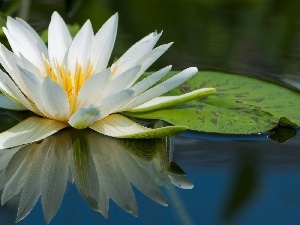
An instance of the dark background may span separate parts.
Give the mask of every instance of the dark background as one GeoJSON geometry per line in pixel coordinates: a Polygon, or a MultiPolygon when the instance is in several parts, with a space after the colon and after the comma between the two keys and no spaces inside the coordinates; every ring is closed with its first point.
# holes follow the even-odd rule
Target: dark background
{"type": "MultiPolygon", "coordinates": [[[[154,30],[164,31],[159,44],[176,42],[150,69],[155,70],[172,63],[174,69],[180,70],[195,65],[201,70],[211,70],[242,74],[282,82],[287,82],[300,90],[300,1],[294,0],[153,0],[146,1],[136,0],[66,0],[40,1],[36,0],[0,1],[1,26],[5,26],[5,19],[7,15],[20,17],[26,20],[41,34],[47,28],[52,12],[57,10],[69,25],[81,25],[89,18],[96,32],[107,19],[116,12],[119,12],[119,26],[116,44],[111,60],[121,55],[134,43],[154,30]]],[[[175,159],[195,184],[194,189],[189,191],[176,189],[178,196],[174,190],[165,191],[170,206],[166,208],[151,201],[137,191],[137,198],[140,214],[138,219],[124,212],[111,202],[109,219],[105,220],[101,215],[92,211],[80,197],[74,185],[69,185],[61,208],[51,224],[187,224],[298,224],[300,207],[300,159],[299,148],[300,140],[298,135],[284,144],[268,141],[266,137],[259,141],[256,136],[247,141],[218,141],[218,137],[210,140],[187,138],[176,138],[175,159]],[[182,221],[182,213],[188,217],[182,221]],[[182,205],[181,209],[175,208],[182,205]]],[[[2,208],[0,220],[1,224],[13,224],[16,213],[14,203],[2,208]]],[[[39,202],[34,209],[21,224],[43,224],[44,220],[39,202]]],[[[5,36],[0,31],[1,43],[7,44],[5,36]]]]}

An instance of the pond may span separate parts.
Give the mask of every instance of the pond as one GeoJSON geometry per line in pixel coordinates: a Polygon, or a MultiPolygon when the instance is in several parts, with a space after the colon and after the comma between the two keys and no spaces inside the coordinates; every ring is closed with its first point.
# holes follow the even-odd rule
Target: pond
{"type": "MultiPolygon", "coordinates": [[[[291,224],[295,224],[299,221],[300,199],[300,130],[293,130],[298,133],[282,144],[268,138],[273,132],[248,135],[226,135],[188,131],[172,138],[138,141],[129,140],[125,141],[117,140],[93,133],[59,133],[33,145],[41,145],[45,142],[61,144],[60,163],[54,164],[61,167],[64,177],[68,180],[61,207],[49,224],[291,224]],[[102,187],[119,205],[110,200],[108,218],[91,209],[94,202],[86,196],[93,196],[102,187]],[[129,200],[132,213],[136,215],[131,193],[124,179],[131,181],[138,211],[138,218],[121,209],[127,207],[124,201],[129,200]],[[75,139],[90,145],[89,150],[69,151],[75,139]],[[103,155],[98,158],[93,155],[92,145],[102,149],[103,155]],[[117,191],[114,185],[123,179],[124,189],[117,191]],[[111,160],[116,161],[120,168],[109,168],[111,160]],[[71,157],[70,164],[63,164],[62,157],[71,157]],[[89,162],[103,167],[94,166],[89,171],[85,166],[89,162]],[[164,198],[168,203],[168,207],[164,206],[164,198]],[[157,185],[163,194],[158,194],[157,185]],[[94,178],[102,172],[102,177],[94,178]],[[118,171],[126,177],[118,176],[118,171]],[[114,175],[111,181],[109,173],[114,175]],[[98,184],[96,178],[103,182],[98,184]]],[[[153,31],[164,31],[159,44],[174,41],[173,45],[149,70],[155,71],[167,65],[173,65],[174,70],[181,70],[191,66],[197,66],[199,70],[217,71],[244,75],[279,83],[298,92],[300,88],[300,12],[300,3],[291,0],[283,2],[275,0],[265,1],[249,0],[231,1],[205,0],[145,1],[131,0],[122,2],[115,0],[93,1],[94,0],[50,1],[25,0],[20,2],[6,1],[0,3],[1,17],[9,15],[22,17],[41,33],[47,28],[53,11],[58,11],[69,24],[83,24],[87,19],[91,19],[95,32],[115,12],[119,13],[119,26],[116,44],[111,58],[111,62],[138,40],[153,31]]],[[[16,219],[19,199],[18,195],[1,207],[0,224],[14,224],[16,219]]],[[[46,224],[40,198],[30,213],[18,224],[46,224]]],[[[1,110],[2,131],[14,125],[16,116],[1,110]]],[[[42,178],[38,170],[32,170],[38,184],[42,178]]],[[[104,197],[102,209],[104,215],[107,202],[104,197]]],[[[24,157],[19,155],[13,160],[21,162],[24,157]]],[[[8,45],[5,37],[2,33],[1,42],[8,45]]],[[[39,162],[36,155],[32,153],[32,161],[39,162]]],[[[8,157],[1,153],[0,163],[8,157]]],[[[55,193],[55,186],[50,183],[46,186],[54,188],[51,193],[55,193]]],[[[36,191],[37,185],[32,184],[31,191],[36,191]]],[[[44,148],[48,153],[55,150],[50,148],[44,148]]],[[[19,172],[20,180],[24,176],[19,172]]],[[[27,147],[27,152],[34,147],[27,147]]]]}

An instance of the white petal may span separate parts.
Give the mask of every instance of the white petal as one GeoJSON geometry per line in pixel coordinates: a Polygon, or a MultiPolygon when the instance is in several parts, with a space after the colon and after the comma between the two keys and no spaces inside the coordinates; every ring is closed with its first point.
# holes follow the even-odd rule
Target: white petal
{"type": "Polygon", "coordinates": [[[47,113],[51,115],[51,117],[57,119],[55,120],[66,121],[70,116],[70,106],[67,94],[65,92],[61,86],[56,83],[48,76],[47,76],[42,85],[41,90],[41,95],[45,108],[47,111],[47,113]]]}
{"type": "Polygon", "coordinates": [[[29,71],[34,74],[41,79],[43,76],[32,63],[27,60],[21,53],[18,58],[18,56],[17,56],[13,53],[9,51],[6,47],[1,44],[0,45],[0,62],[4,68],[11,77],[11,78],[16,84],[22,90],[24,85],[21,78],[22,77],[19,71],[19,67],[26,68],[27,71],[29,71]]]}
{"type": "Polygon", "coordinates": [[[161,55],[165,53],[173,43],[171,42],[172,43],[165,44],[157,47],[147,54],[136,63],[143,65],[136,79],[146,71],[161,55]]]}
{"type": "Polygon", "coordinates": [[[0,91],[11,98],[15,101],[19,102],[18,97],[22,99],[22,95],[25,100],[25,98],[23,95],[12,80],[10,79],[8,75],[1,70],[0,71],[0,91]]]}
{"type": "Polygon", "coordinates": [[[162,33],[158,34],[155,32],[153,32],[142,39],[127,50],[112,66],[113,75],[117,77],[118,76],[131,67],[137,64],[138,64],[139,60],[152,50],[159,38],[160,38],[161,34],[162,33]]]}
{"type": "MultiPolygon", "coordinates": [[[[7,49],[1,43],[0,48],[0,62],[1,64],[5,69],[11,77],[11,78],[21,90],[25,90],[26,89],[21,78],[21,77],[18,66],[20,66],[17,64],[21,64],[21,61],[19,57],[18,57],[7,49]]],[[[5,73],[6,77],[8,76],[5,73]]],[[[1,72],[4,74],[2,71],[1,72]]]]}
{"type": "Polygon", "coordinates": [[[95,121],[104,117],[113,112],[121,107],[129,101],[130,101],[131,96],[133,96],[134,92],[132,89],[127,89],[113,95],[107,97],[96,103],[86,107],[79,108],[70,118],[68,122],[71,126],[78,129],[82,129],[87,127],[89,126],[95,121]]]}
{"type": "Polygon", "coordinates": [[[108,82],[109,79],[111,75],[110,70],[110,68],[106,69],[106,70],[99,73],[93,75],[86,80],[83,85],[79,91],[77,101],[78,99],[78,108],[83,106],[87,106],[97,102],[100,101],[103,91],[108,82]]]}
{"type": "Polygon", "coordinates": [[[34,207],[39,197],[41,192],[42,178],[42,174],[44,161],[47,154],[52,145],[50,139],[45,139],[42,143],[38,145],[35,149],[28,154],[26,158],[28,158],[33,162],[30,168],[25,182],[23,188],[18,209],[17,218],[16,220],[17,222],[25,218],[34,207]]]}
{"type": "Polygon", "coordinates": [[[146,160],[135,155],[134,156],[135,160],[152,176],[155,181],[157,185],[161,186],[164,185],[167,189],[169,186],[169,181],[168,177],[169,173],[166,166],[167,166],[165,162],[167,156],[165,152],[164,151],[166,150],[164,145],[166,144],[161,143],[162,140],[159,141],[161,142],[156,144],[156,155],[153,156],[155,157],[152,157],[151,161],[146,161],[146,160]]]}
{"type": "Polygon", "coordinates": [[[101,28],[96,34],[92,44],[91,59],[92,64],[94,65],[94,69],[96,73],[102,71],[106,68],[113,48],[115,41],[117,32],[118,20],[118,14],[116,13],[108,20],[105,23],[101,28]]]}
{"type": "Polygon", "coordinates": [[[182,104],[186,102],[201,98],[202,97],[210,95],[216,92],[216,88],[203,88],[201,89],[195,90],[191,92],[176,96],[164,96],[155,98],[147,102],[132,109],[131,109],[127,111],[134,112],[142,112],[156,110],[161,108],[165,108],[180,104],[182,104]]]}
{"type": "Polygon", "coordinates": [[[133,108],[151,100],[163,94],[180,85],[197,73],[197,68],[193,67],[186,69],[172,77],[167,80],[148,90],[143,93],[137,97],[127,105],[126,104],[126,109],[128,109],[133,108]]]}
{"type": "Polygon", "coordinates": [[[5,169],[4,169],[0,171],[0,189],[3,189],[6,183],[5,178],[5,169]]]}
{"type": "Polygon", "coordinates": [[[21,55],[21,59],[9,51],[2,45],[0,45],[0,62],[8,73],[10,74],[10,77],[6,74],[1,71],[0,72],[0,78],[1,82],[0,87],[1,85],[0,90],[4,91],[4,93],[11,97],[15,100],[20,102],[21,103],[27,108],[32,111],[40,115],[41,115],[41,113],[39,109],[29,100],[31,95],[27,96],[29,99],[25,98],[24,94],[28,93],[27,87],[25,85],[23,81],[23,77],[20,72],[18,66],[18,64],[23,64],[22,56],[21,55]]]}
{"type": "Polygon", "coordinates": [[[111,152],[110,141],[108,143],[101,139],[95,134],[93,134],[90,140],[91,145],[90,146],[92,154],[95,164],[99,179],[99,183],[103,189],[111,199],[117,203],[121,208],[128,212],[135,214],[137,214],[137,207],[134,195],[129,182],[124,175],[118,163],[114,158],[111,152]]]}
{"type": "Polygon", "coordinates": [[[13,81],[10,79],[8,75],[1,70],[0,71],[0,88],[1,92],[2,92],[11,97],[15,100],[18,100],[18,97],[22,96],[24,97],[13,81]]]}
{"type": "MultiPolygon", "coordinates": [[[[19,76],[18,71],[17,63],[21,62],[20,61],[19,57],[18,57],[13,53],[8,50],[4,45],[0,44],[0,62],[1,64],[8,73],[11,74],[13,80],[14,78],[15,80],[15,76],[19,76]],[[15,74],[16,73],[18,74],[15,74]]],[[[18,86],[18,83],[17,84],[18,86]]]]}
{"type": "Polygon", "coordinates": [[[48,58],[48,54],[46,46],[33,29],[28,28],[29,25],[25,26],[26,22],[21,22],[8,17],[7,22],[7,29],[3,28],[3,30],[15,54],[19,55],[20,54],[24,55],[29,61],[41,70],[44,71],[44,65],[42,55],[48,58]]]}
{"type": "MultiPolygon", "coordinates": [[[[29,155],[34,153],[36,149],[36,145],[31,145],[28,149],[29,151],[25,158],[21,157],[20,158],[22,161],[18,164],[12,169],[16,169],[9,180],[7,180],[7,184],[5,186],[1,199],[1,203],[2,205],[11,198],[20,192],[23,187],[29,172],[30,167],[32,163],[32,161],[31,157],[26,157],[29,155]]],[[[26,149],[24,153],[27,153],[26,149]]],[[[23,156],[21,153],[19,156],[23,156]]]]}
{"type": "Polygon", "coordinates": [[[6,95],[14,101],[18,103],[23,105],[26,108],[38,114],[40,114],[38,109],[37,109],[33,103],[26,99],[22,92],[19,89],[16,85],[9,77],[9,76],[0,70],[0,90],[6,95]]]}
{"type": "Polygon", "coordinates": [[[56,135],[49,137],[53,143],[47,156],[44,163],[43,176],[42,186],[41,191],[41,198],[42,206],[46,222],[49,223],[54,216],[58,210],[62,202],[63,197],[66,189],[69,171],[68,151],[70,147],[71,140],[69,134],[66,132],[61,132],[56,135]]]}
{"type": "Polygon", "coordinates": [[[34,74],[33,74],[29,71],[25,69],[20,67],[19,70],[21,72],[22,76],[20,76],[20,80],[21,79],[24,86],[22,88],[22,92],[35,104],[39,111],[40,111],[46,116],[50,118],[51,118],[51,116],[47,111],[44,102],[42,98],[41,89],[42,89],[43,79],[40,78],[34,74]]]}
{"type": "Polygon", "coordinates": [[[102,106],[98,106],[93,104],[92,105],[80,108],[71,116],[68,122],[71,126],[77,129],[82,129],[86,128],[101,116],[100,114],[100,110],[102,106]]]}
{"type": "MultiPolygon", "coordinates": [[[[99,211],[106,219],[108,218],[109,202],[109,198],[107,194],[101,189],[99,191],[99,195],[98,200],[99,198],[99,203],[98,205],[99,211]]],[[[100,184],[99,185],[100,187],[100,184]]]]}
{"type": "Polygon", "coordinates": [[[136,64],[141,65],[141,67],[139,71],[136,75],[132,80],[131,84],[135,83],[142,74],[158,59],[172,44],[173,43],[169,43],[169,44],[162,45],[154,49],[147,54],[136,62],[136,64]]]}
{"type": "MultiPolygon", "coordinates": [[[[167,202],[165,198],[159,189],[152,176],[139,164],[138,164],[133,156],[122,144],[122,140],[117,141],[112,139],[111,142],[111,150],[122,169],[123,172],[128,180],[138,189],[144,194],[148,197],[160,204],[166,206],[167,202]]],[[[127,148],[126,144],[125,145],[127,148]]]]}
{"type": "Polygon", "coordinates": [[[25,21],[20,18],[16,18],[16,21],[24,27],[30,35],[30,36],[34,41],[42,54],[47,58],[48,57],[48,53],[47,48],[43,40],[41,39],[39,34],[25,21]]]}
{"type": "Polygon", "coordinates": [[[121,91],[119,90],[122,90],[128,88],[130,88],[134,82],[134,79],[141,68],[141,67],[142,66],[138,65],[131,68],[130,68],[120,75],[114,79],[107,85],[106,85],[104,90],[103,93],[103,97],[114,94],[121,91]]]}
{"type": "Polygon", "coordinates": [[[50,61],[54,66],[57,62],[60,65],[62,65],[67,52],[71,44],[72,40],[72,38],[64,21],[61,17],[56,11],[52,15],[48,30],[48,45],[49,57],[50,61]]]}
{"type": "Polygon", "coordinates": [[[186,130],[188,128],[180,126],[176,126],[164,127],[156,129],[152,129],[144,127],[132,121],[124,116],[117,114],[112,114],[104,118],[93,123],[90,128],[98,132],[108,136],[122,138],[157,138],[176,135],[186,130]]]}
{"type": "MultiPolygon", "coordinates": [[[[43,78],[42,74],[38,73],[37,69],[21,54],[19,58],[2,45],[0,45],[0,62],[5,69],[7,71],[11,78],[22,91],[26,89],[22,80],[22,76],[19,70],[19,67],[26,68],[26,70],[38,77],[39,79],[43,78]]],[[[24,94],[26,94],[25,91],[24,94]]]]}
{"type": "Polygon", "coordinates": [[[121,91],[118,93],[108,96],[104,98],[96,104],[103,105],[103,108],[101,108],[101,117],[100,115],[99,119],[106,117],[108,115],[117,111],[129,102],[130,102],[134,95],[134,89],[126,89],[122,91],[121,91]]]}
{"type": "Polygon", "coordinates": [[[18,151],[19,151],[21,147],[22,149],[22,146],[18,146],[18,147],[7,149],[0,151],[0,171],[2,171],[7,165],[11,159],[17,152],[18,151]]]}
{"type": "Polygon", "coordinates": [[[19,59],[20,57],[20,63],[17,64],[21,65],[17,67],[27,68],[25,69],[30,72],[36,76],[40,78],[38,79],[44,79],[45,76],[43,76],[47,73],[44,73],[33,65],[32,63],[21,54],[20,53],[19,59]]]}
{"type": "Polygon", "coordinates": [[[11,110],[16,110],[18,111],[29,110],[21,104],[15,101],[14,101],[10,98],[9,98],[3,94],[0,93],[0,108],[10,109],[11,110]]]}
{"type": "Polygon", "coordinates": [[[9,31],[6,27],[2,27],[3,32],[8,40],[9,43],[12,50],[15,55],[16,53],[16,56],[19,56],[19,45],[20,45],[19,41],[18,41],[12,36],[11,35],[9,31]]]}
{"type": "Polygon", "coordinates": [[[169,176],[172,183],[174,185],[182,189],[192,189],[194,186],[193,182],[188,179],[186,175],[178,175],[170,174],[169,176]]]}
{"type": "Polygon", "coordinates": [[[78,190],[90,206],[90,207],[96,211],[99,211],[98,205],[99,201],[99,183],[97,174],[95,166],[93,160],[92,155],[90,152],[91,150],[87,141],[84,134],[85,130],[84,132],[72,133],[72,144],[71,165],[72,176],[76,184],[78,190]]]}
{"type": "MultiPolygon", "coordinates": [[[[21,149],[15,153],[9,162],[6,168],[5,169],[5,174],[6,182],[8,182],[14,175],[20,166],[27,155],[29,150],[30,150],[36,146],[36,144],[30,144],[28,145],[15,147],[21,149]]],[[[4,151],[8,150],[8,151],[12,148],[3,150],[4,151]]]]}
{"type": "MultiPolygon", "coordinates": [[[[93,156],[92,158],[93,153],[93,149],[101,150],[101,147],[98,142],[94,142],[93,136],[94,137],[96,133],[88,129],[89,130],[85,130],[85,138],[86,144],[88,144],[89,149],[88,147],[89,160],[93,161],[93,176],[97,175],[97,179],[95,176],[95,178],[91,180],[91,184],[93,184],[93,186],[97,187],[94,191],[90,191],[90,196],[93,196],[93,199],[96,199],[98,204],[97,209],[93,208],[99,212],[106,218],[108,218],[109,200],[109,199],[108,195],[104,192],[103,188],[103,184],[99,181],[99,177],[96,169],[96,175],[94,172],[95,166],[97,162],[95,162],[93,156]],[[98,181],[98,184],[95,184],[95,181],[98,181]]],[[[97,139],[101,138],[104,136],[98,134],[97,139]]],[[[79,139],[81,138],[80,136],[79,139]]]]}
{"type": "Polygon", "coordinates": [[[19,145],[26,144],[43,139],[49,136],[66,127],[67,124],[57,121],[49,119],[43,118],[31,117],[23,121],[22,121],[15,126],[8,130],[4,132],[0,133],[0,149],[14,147],[19,145]]]}
{"type": "Polygon", "coordinates": [[[67,66],[72,75],[74,75],[78,66],[80,66],[84,74],[87,68],[87,67],[90,60],[91,48],[91,44],[94,38],[92,29],[91,22],[88,20],[82,27],[77,34],[73,40],[68,53],[68,59],[67,66]]]}
{"type": "MultiPolygon", "coordinates": [[[[168,66],[152,74],[146,78],[139,82],[133,86],[132,87],[135,91],[135,97],[137,97],[139,95],[154,84],[158,81],[164,76],[171,70],[172,66],[168,66]]],[[[131,102],[128,103],[128,104],[119,109],[119,112],[124,111],[128,109],[131,109],[131,102]]],[[[133,100],[134,102],[134,99],[133,100]]]]}
{"type": "Polygon", "coordinates": [[[144,79],[133,86],[131,87],[135,89],[135,94],[136,96],[140,94],[149,88],[163,77],[171,70],[172,66],[168,66],[152,74],[145,78],[144,79]]]}
{"type": "Polygon", "coordinates": [[[22,92],[31,100],[37,104],[41,104],[42,106],[42,102],[40,94],[40,90],[42,85],[43,79],[42,79],[24,68],[20,67],[19,68],[20,73],[21,71],[20,81],[24,84],[20,87],[22,92]]]}

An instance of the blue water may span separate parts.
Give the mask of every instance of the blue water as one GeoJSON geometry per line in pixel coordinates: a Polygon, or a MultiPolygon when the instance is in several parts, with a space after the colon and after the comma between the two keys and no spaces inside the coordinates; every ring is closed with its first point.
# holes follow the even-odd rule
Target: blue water
{"type": "MultiPolygon", "coordinates": [[[[134,188],[139,210],[139,217],[135,217],[119,208],[116,204],[110,201],[109,219],[105,219],[102,215],[92,210],[85,202],[78,192],[75,185],[69,183],[61,208],[50,224],[68,224],[72,225],[93,224],[192,224],[241,224],[245,225],[260,224],[297,224],[299,216],[300,204],[300,156],[299,149],[300,135],[283,144],[279,144],[273,141],[215,141],[178,137],[173,139],[174,150],[172,157],[184,170],[195,185],[192,190],[184,190],[173,187],[169,189],[162,188],[164,194],[167,198],[169,203],[168,207],[161,206],[146,197],[134,188]],[[234,196],[233,191],[241,189],[245,192],[240,202],[231,215],[230,220],[226,220],[224,214],[228,210],[234,196]],[[242,185],[237,187],[238,180],[245,178],[246,183],[251,180],[247,186],[242,185]]],[[[40,200],[33,210],[19,225],[45,224],[40,200]]],[[[16,216],[16,211],[7,206],[2,208],[0,219],[0,224],[13,224],[16,216]]]]}

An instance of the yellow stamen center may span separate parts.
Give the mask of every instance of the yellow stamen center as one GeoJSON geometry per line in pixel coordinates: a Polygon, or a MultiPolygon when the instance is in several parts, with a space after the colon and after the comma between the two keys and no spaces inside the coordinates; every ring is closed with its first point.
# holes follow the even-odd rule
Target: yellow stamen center
{"type": "Polygon", "coordinates": [[[44,58],[44,65],[46,70],[44,74],[43,74],[45,77],[48,76],[55,82],[61,86],[65,91],[67,95],[69,100],[71,113],[75,112],[77,108],[77,99],[78,93],[80,89],[84,83],[90,76],[94,74],[94,72],[93,67],[91,63],[88,63],[87,69],[83,69],[81,65],[77,63],[76,64],[75,73],[73,74],[63,65],[56,63],[56,65],[51,64],[48,60],[44,58]]]}

